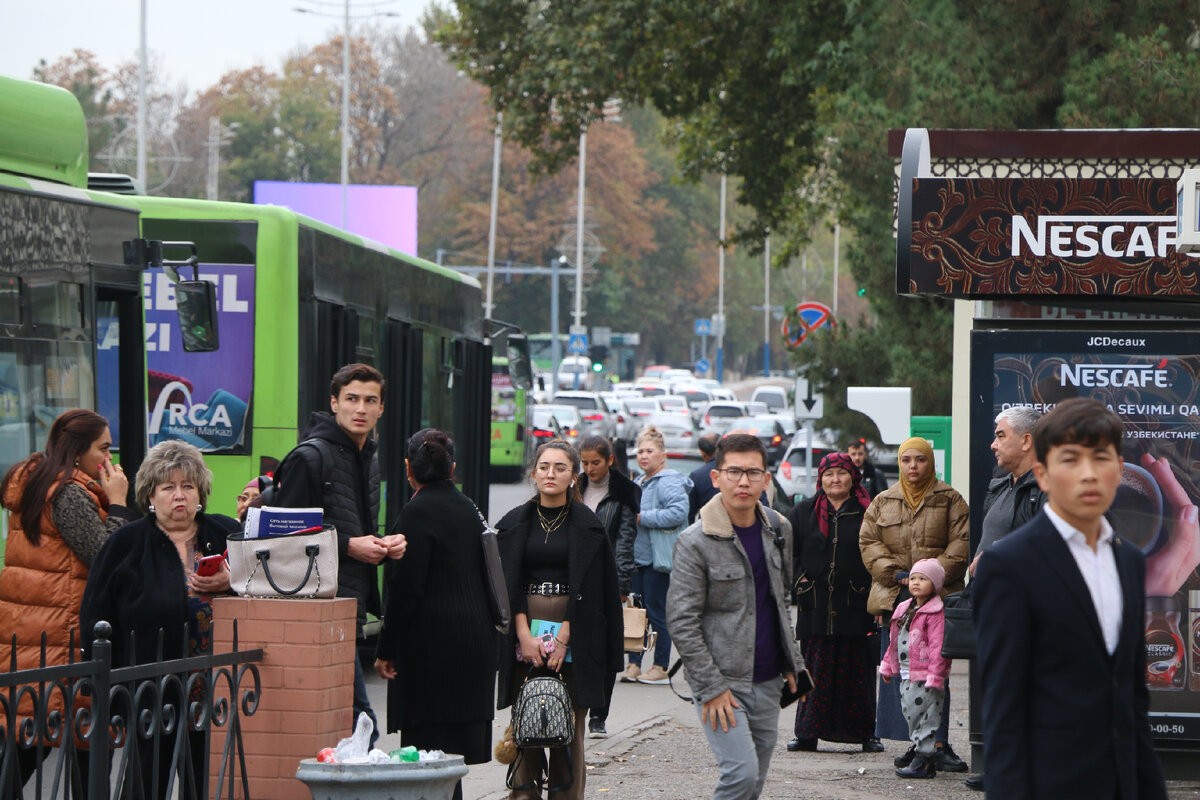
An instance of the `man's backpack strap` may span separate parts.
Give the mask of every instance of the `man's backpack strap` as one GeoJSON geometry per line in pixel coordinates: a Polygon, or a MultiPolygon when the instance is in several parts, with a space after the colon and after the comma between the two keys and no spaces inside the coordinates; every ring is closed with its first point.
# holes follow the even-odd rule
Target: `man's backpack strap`
{"type": "Polygon", "coordinates": [[[309,475],[310,480],[309,493],[312,502],[320,503],[330,485],[328,470],[334,462],[332,443],[318,437],[312,437],[299,443],[287,453],[276,468],[274,485],[264,492],[264,505],[272,505],[286,479],[287,467],[294,459],[304,457],[298,452],[303,447],[308,447],[317,451],[319,467],[314,474],[309,475]]]}

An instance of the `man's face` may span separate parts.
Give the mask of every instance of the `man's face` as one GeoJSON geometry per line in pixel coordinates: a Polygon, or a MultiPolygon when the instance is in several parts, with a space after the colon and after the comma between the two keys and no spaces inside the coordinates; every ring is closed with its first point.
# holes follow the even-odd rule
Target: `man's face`
{"type": "Polygon", "coordinates": [[[360,442],[364,441],[376,425],[384,410],[382,399],[382,388],[379,382],[354,380],[344,386],[337,397],[330,397],[331,409],[338,425],[353,439],[360,442]]]}
{"type": "Polygon", "coordinates": [[[862,467],[866,459],[866,449],[864,445],[858,444],[860,445],[851,445],[848,449],[848,454],[855,465],[861,470],[862,467]]]}
{"type": "Polygon", "coordinates": [[[994,439],[990,447],[994,454],[999,467],[1011,473],[1018,469],[1032,444],[1030,435],[1019,436],[1014,433],[1009,420],[1005,419],[996,424],[994,439]]]}
{"type": "Polygon", "coordinates": [[[1121,481],[1122,461],[1112,444],[1094,447],[1079,444],[1067,443],[1050,448],[1044,463],[1036,463],[1034,468],[1039,487],[1048,495],[1048,501],[1059,515],[1075,528],[1086,531],[1092,528],[1111,505],[1121,481]]]}
{"type": "Polygon", "coordinates": [[[719,491],[728,512],[749,511],[755,507],[763,491],[766,477],[765,463],[760,452],[726,452],[720,470],[715,469],[709,474],[714,485],[719,491]],[[739,470],[743,473],[735,479],[728,474],[730,469],[739,470]],[[749,469],[760,472],[753,480],[748,473],[749,469]]]}

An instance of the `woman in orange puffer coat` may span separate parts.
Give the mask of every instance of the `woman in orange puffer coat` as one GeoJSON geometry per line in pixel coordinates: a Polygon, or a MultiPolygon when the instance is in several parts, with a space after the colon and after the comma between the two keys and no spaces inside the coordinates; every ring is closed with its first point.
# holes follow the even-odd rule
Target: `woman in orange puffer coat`
{"type": "MultiPolygon", "coordinates": [[[[42,667],[41,640],[46,635],[46,667],[80,659],[79,610],[90,563],[113,530],[138,516],[124,506],[129,483],[121,467],[110,462],[111,435],[105,418],[89,410],[77,409],[64,412],[52,424],[44,450],[11,467],[0,484],[0,502],[10,513],[4,565],[0,575],[0,668],[21,670],[42,667]]],[[[36,748],[18,747],[22,784],[37,768],[36,748]]],[[[63,711],[64,694],[77,702],[68,686],[65,693],[48,686],[48,712],[63,711]]],[[[65,731],[52,736],[41,719],[35,736],[45,744],[61,744],[65,731]]],[[[22,717],[32,715],[32,701],[27,697],[18,710],[22,717]]],[[[79,750],[81,774],[86,776],[86,751],[79,750]]]]}

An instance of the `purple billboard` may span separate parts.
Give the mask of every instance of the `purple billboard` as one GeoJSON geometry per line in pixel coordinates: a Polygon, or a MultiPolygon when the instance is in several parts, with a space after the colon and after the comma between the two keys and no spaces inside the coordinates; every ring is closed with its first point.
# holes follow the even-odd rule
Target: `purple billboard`
{"type": "MultiPolygon", "coordinates": [[[[349,185],[347,189],[346,228],[349,232],[377,241],[409,255],[417,256],[417,211],[418,189],[409,186],[349,185]]],[[[254,204],[281,206],[342,229],[342,188],[340,184],[263,181],[255,181],[253,186],[254,204]]]]}

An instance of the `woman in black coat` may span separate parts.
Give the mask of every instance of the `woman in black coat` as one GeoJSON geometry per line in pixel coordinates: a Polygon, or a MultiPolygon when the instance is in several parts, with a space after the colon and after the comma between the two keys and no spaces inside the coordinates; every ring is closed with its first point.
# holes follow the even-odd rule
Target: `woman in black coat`
{"type": "Polygon", "coordinates": [[[499,708],[510,707],[527,675],[536,668],[558,672],[565,678],[575,711],[575,728],[569,759],[565,748],[551,748],[548,762],[544,751],[526,750],[521,753],[511,782],[515,788],[509,798],[541,798],[537,784],[545,773],[548,787],[566,787],[551,791],[551,796],[561,800],[577,800],[584,796],[584,723],[587,709],[603,706],[614,676],[622,667],[623,627],[614,557],[604,530],[595,514],[579,500],[576,485],[580,465],[579,454],[566,441],[554,440],[539,447],[535,457],[534,479],[538,496],[508,513],[497,526],[499,546],[514,619],[512,629],[501,648],[499,708]],[[533,619],[562,624],[547,648],[531,634],[530,623],[533,619]]]}
{"type": "MultiPolygon", "coordinates": [[[[112,625],[112,667],[151,663],[158,660],[159,634],[162,638],[161,660],[172,660],[211,652],[211,596],[230,590],[229,569],[224,563],[212,574],[202,576],[197,568],[201,559],[224,553],[227,534],[238,530],[236,519],[202,512],[211,490],[212,475],[197,448],[180,440],[168,440],[150,448],[136,475],[135,498],[147,516],[115,530],[91,565],[80,609],[80,629],[86,658],[91,658],[95,623],[103,619],[112,625]]],[[[154,757],[154,740],[135,733],[142,726],[132,726],[130,735],[138,749],[143,793],[148,797],[164,797],[177,742],[163,733],[159,742],[157,763],[154,757]],[[153,777],[156,765],[158,774],[156,790],[153,777]]],[[[206,776],[202,773],[205,735],[182,724],[176,728],[176,737],[184,738],[191,751],[192,774],[187,776],[184,762],[176,762],[183,781],[190,781],[197,794],[206,776]]],[[[178,690],[169,684],[162,695],[162,706],[174,706],[178,715],[182,705],[178,690]]],[[[150,695],[141,698],[140,712],[149,712],[150,695]]],[[[118,711],[130,719],[130,709],[118,703],[118,711]]],[[[200,699],[199,690],[192,687],[190,701],[200,699]]]]}
{"type": "Polygon", "coordinates": [[[794,739],[787,744],[788,751],[816,751],[817,740],[860,743],[864,752],[881,752],[884,748],[874,736],[875,718],[874,680],[878,646],[872,635],[876,630],[874,618],[865,611],[872,578],[863,563],[859,546],[859,529],[870,500],[861,484],[861,473],[847,454],[833,453],[822,458],[818,470],[818,491],[793,509],[789,516],[793,532],[793,576],[798,608],[796,633],[816,688],[797,709],[794,739]]]}
{"type": "MultiPolygon", "coordinates": [[[[387,732],[401,730],[401,744],[463,755],[468,765],[489,761],[498,641],[486,595],[480,538],[484,525],[473,502],[454,487],[454,443],[444,432],[423,428],[407,442],[405,465],[409,483],[416,493],[403,508],[392,532],[404,534],[408,545],[403,558],[390,564],[387,574],[387,607],[379,639],[375,669],[388,682],[387,707],[387,732]],[[446,690],[430,691],[432,680],[446,690]]],[[[461,799],[461,781],[454,796],[461,799]]]]}

